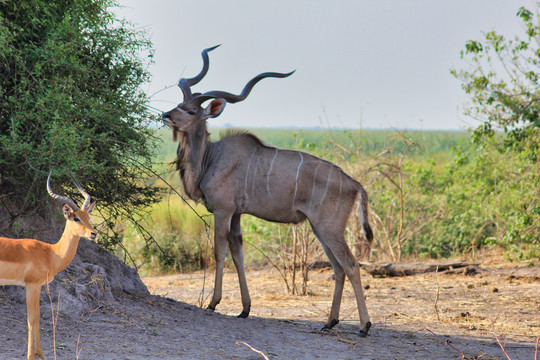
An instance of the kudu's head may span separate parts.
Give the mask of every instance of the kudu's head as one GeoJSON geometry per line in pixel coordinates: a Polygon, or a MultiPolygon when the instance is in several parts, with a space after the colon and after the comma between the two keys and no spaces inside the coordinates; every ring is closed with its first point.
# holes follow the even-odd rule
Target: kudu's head
{"type": "Polygon", "coordinates": [[[91,203],[91,197],[81,186],[73,175],[74,174],[69,173],[85,200],[85,201],[82,207],[80,209],[74,201],[66,197],[55,194],[52,190],[50,184],[51,171],[49,174],[47,182],[47,190],[51,197],[64,202],[63,211],[65,217],[67,221],[66,225],[66,229],[73,235],[86,238],[91,240],[95,240],[97,234],[96,230],[90,222],[89,216],[95,207],[96,203],[91,203]]]}
{"type": "Polygon", "coordinates": [[[203,68],[197,76],[189,79],[185,78],[181,78],[178,85],[183,92],[184,100],[178,106],[162,115],[162,119],[165,124],[173,130],[175,141],[177,132],[186,132],[191,128],[208,119],[219,116],[227,103],[235,103],[246,99],[249,94],[256,83],[265,78],[270,77],[283,78],[289,76],[295,72],[285,73],[280,73],[268,72],[257,75],[246,84],[240,95],[236,95],[222,91],[212,91],[201,94],[201,93],[191,93],[191,87],[201,81],[207,73],[209,66],[209,61],[208,52],[213,50],[219,46],[219,45],[203,50],[202,54],[203,62],[203,68]],[[213,99],[208,106],[203,108],[203,103],[211,99],[213,99]]]}

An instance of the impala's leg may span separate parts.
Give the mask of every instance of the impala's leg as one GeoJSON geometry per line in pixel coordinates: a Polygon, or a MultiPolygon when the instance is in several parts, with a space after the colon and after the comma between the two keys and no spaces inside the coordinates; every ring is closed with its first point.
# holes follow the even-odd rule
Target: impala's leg
{"type": "Polygon", "coordinates": [[[238,317],[241,318],[247,318],[249,315],[251,302],[246,279],[244,265],[241,225],[240,222],[241,215],[235,214],[232,218],[231,223],[231,227],[229,235],[229,245],[232,257],[236,267],[240,286],[243,310],[238,317]]]}
{"type": "Polygon", "coordinates": [[[40,341],[40,329],[39,325],[40,321],[40,297],[41,287],[39,287],[37,291],[37,295],[35,306],[35,315],[36,313],[35,328],[34,336],[35,344],[35,355],[42,359],[45,359],[45,356],[43,355],[40,341]]]}
{"type": "MultiPolygon", "coordinates": [[[[363,337],[367,335],[368,331],[371,326],[367,308],[364,297],[358,263],[352,254],[342,234],[336,235],[339,232],[333,231],[325,231],[323,232],[318,229],[319,233],[318,236],[321,242],[325,244],[324,248],[329,247],[328,248],[342,268],[345,273],[351,282],[355,293],[359,315],[361,331],[359,335],[363,337]]],[[[337,294],[338,288],[338,278],[336,273],[336,290],[334,296],[334,301],[331,313],[335,310],[339,311],[339,305],[341,298],[341,294],[337,294]],[[339,295],[339,300],[337,303],[337,309],[334,309],[335,302],[338,295],[339,295]]],[[[330,260],[332,261],[331,257],[329,256],[330,260]]]]}
{"type": "Polygon", "coordinates": [[[228,236],[230,225],[230,220],[232,215],[220,213],[216,212],[214,216],[215,225],[214,242],[214,250],[216,265],[216,271],[213,295],[210,304],[208,305],[208,309],[215,310],[222,297],[222,284],[224,267],[224,263],[228,242],[228,236]]]}
{"type": "Polygon", "coordinates": [[[27,285],[26,288],[27,313],[28,331],[28,354],[27,352],[28,359],[35,359],[35,355],[43,359],[45,359],[41,349],[40,340],[39,328],[40,306],[40,294],[41,286],[37,285],[27,285]]]}

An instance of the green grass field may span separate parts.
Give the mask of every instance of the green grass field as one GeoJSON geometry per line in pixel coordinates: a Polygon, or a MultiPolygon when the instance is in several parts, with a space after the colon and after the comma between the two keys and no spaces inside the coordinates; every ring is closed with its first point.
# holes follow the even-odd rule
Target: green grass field
{"type": "MultiPolygon", "coordinates": [[[[421,156],[437,156],[450,153],[452,148],[469,139],[469,133],[462,131],[408,131],[386,130],[326,130],[304,129],[263,129],[255,128],[248,130],[270,145],[281,148],[304,150],[310,152],[317,151],[326,152],[340,147],[345,152],[367,155],[376,154],[386,150],[396,153],[421,156]]],[[[164,142],[158,154],[158,162],[172,161],[176,155],[177,143],[173,142],[170,130],[162,128],[157,131],[159,136],[164,142]]],[[[210,128],[211,140],[217,141],[221,132],[226,129],[210,128]]]]}

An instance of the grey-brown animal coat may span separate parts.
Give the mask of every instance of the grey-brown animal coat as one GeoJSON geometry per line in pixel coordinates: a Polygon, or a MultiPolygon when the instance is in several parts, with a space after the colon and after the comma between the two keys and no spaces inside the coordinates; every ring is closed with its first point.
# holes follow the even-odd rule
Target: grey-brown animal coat
{"type": "Polygon", "coordinates": [[[178,157],[176,161],[186,195],[196,201],[201,200],[215,216],[215,241],[216,275],[213,296],[208,308],[214,309],[221,300],[223,268],[228,245],[238,272],[243,308],[240,317],[248,317],[251,304],[244,268],[240,219],[242,214],[250,214],[266,220],[285,223],[298,223],[308,219],[332,264],[335,273],[336,283],[331,311],[325,328],[330,329],[337,323],[345,276],[349,278],[355,291],[361,326],[360,335],[365,336],[371,326],[362,290],[358,263],[353,256],[344,239],[344,231],[356,200],[360,203],[358,212],[366,238],[371,242],[373,236],[368,217],[368,196],[360,183],[353,179],[334,164],[303,152],[279,149],[266,144],[250,133],[227,136],[216,142],[209,141],[206,121],[221,114],[227,102],[232,103],[244,100],[257,82],[267,77],[285,77],[293,74],[266,73],[260,74],[249,82],[239,96],[217,90],[201,94],[191,94],[191,87],[203,78],[208,68],[208,50],[203,51],[204,68],[197,77],[190,79],[181,79],[179,84],[184,94],[184,102],[162,116],[163,122],[173,130],[175,138],[179,137],[178,157]],[[206,108],[201,107],[204,102],[213,99],[206,108]]]}

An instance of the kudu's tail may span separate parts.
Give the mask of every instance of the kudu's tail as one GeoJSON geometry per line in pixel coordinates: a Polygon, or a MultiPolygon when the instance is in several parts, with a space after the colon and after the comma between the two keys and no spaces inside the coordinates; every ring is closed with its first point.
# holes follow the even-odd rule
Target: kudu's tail
{"type": "Polygon", "coordinates": [[[364,188],[360,184],[360,191],[359,189],[360,197],[360,203],[358,209],[358,213],[365,236],[369,244],[371,245],[373,238],[373,233],[371,227],[369,223],[368,210],[368,195],[364,188]]]}

